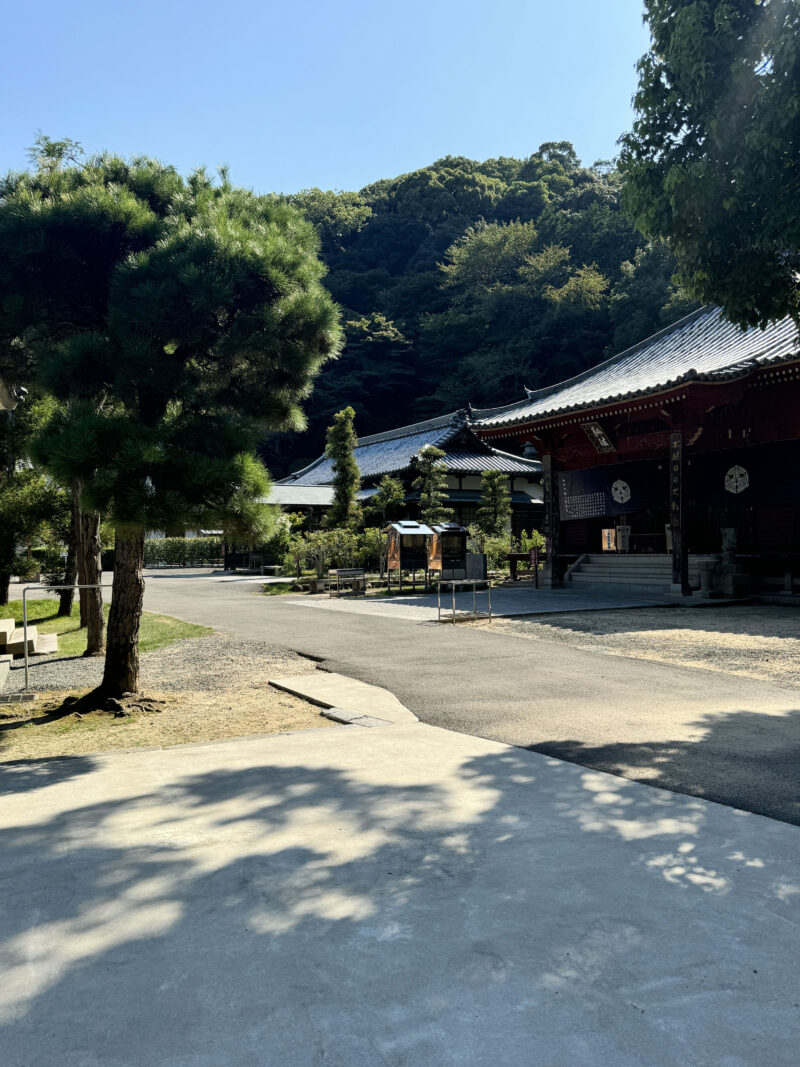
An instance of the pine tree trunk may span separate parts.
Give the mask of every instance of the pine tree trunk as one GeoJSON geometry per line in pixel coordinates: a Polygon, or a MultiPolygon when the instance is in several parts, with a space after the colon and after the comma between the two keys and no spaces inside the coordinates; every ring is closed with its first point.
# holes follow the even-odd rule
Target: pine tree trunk
{"type": "MultiPolygon", "coordinates": [[[[63,584],[67,585],[76,583],[78,579],[78,563],[80,532],[80,520],[79,503],[77,494],[73,489],[72,514],[69,535],[69,539],[63,584]]],[[[58,617],[70,617],[75,595],[74,588],[60,591],[58,617]]]]}
{"type": "Polygon", "coordinates": [[[0,606],[4,606],[8,604],[9,598],[9,593],[11,574],[7,572],[0,571],[0,606]]]}
{"type": "Polygon", "coordinates": [[[111,606],[109,615],[104,677],[101,688],[106,696],[119,697],[126,692],[137,692],[139,688],[139,663],[138,640],[144,593],[144,532],[128,537],[123,537],[117,534],[115,540],[115,562],[111,606]]]}
{"type": "MultiPolygon", "coordinates": [[[[101,565],[101,545],[99,533],[100,517],[98,513],[82,513],[80,520],[81,533],[80,556],[83,574],[80,580],[86,584],[99,586],[102,574],[101,565]]],[[[100,588],[81,590],[86,594],[87,628],[87,647],[84,656],[102,655],[104,648],[104,621],[102,592],[100,588]]]]}

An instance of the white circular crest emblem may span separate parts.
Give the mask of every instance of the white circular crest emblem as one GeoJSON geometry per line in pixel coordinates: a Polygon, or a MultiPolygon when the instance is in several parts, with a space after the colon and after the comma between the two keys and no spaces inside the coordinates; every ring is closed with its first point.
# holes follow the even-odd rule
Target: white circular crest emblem
{"type": "Polygon", "coordinates": [[[612,485],[611,489],[612,497],[619,503],[626,503],[631,497],[631,490],[628,484],[624,480],[618,479],[612,485]]]}
{"type": "Polygon", "coordinates": [[[729,469],[725,476],[724,482],[726,490],[733,494],[737,494],[747,489],[750,484],[748,470],[738,465],[736,465],[729,469]]]}

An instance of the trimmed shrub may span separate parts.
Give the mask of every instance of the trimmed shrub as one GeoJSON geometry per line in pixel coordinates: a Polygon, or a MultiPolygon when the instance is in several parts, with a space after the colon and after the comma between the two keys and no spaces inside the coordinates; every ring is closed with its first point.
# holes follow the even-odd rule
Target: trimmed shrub
{"type": "Polygon", "coordinates": [[[144,562],[146,566],[198,566],[218,562],[222,559],[222,541],[217,538],[186,538],[171,537],[145,540],[144,562]]]}

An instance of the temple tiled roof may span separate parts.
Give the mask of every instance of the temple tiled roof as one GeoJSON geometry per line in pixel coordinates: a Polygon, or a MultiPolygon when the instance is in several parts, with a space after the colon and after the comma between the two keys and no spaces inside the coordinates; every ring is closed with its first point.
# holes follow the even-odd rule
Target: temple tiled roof
{"type": "MultiPolygon", "coordinates": [[[[288,485],[277,483],[272,486],[268,497],[264,499],[263,503],[278,504],[284,507],[326,507],[331,505],[333,501],[333,487],[329,485],[304,485],[300,484],[288,485]]],[[[377,489],[365,489],[358,492],[357,499],[362,502],[376,493],[377,489]]]]}
{"type": "Polygon", "coordinates": [[[800,345],[796,323],[789,317],[769,325],[765,330],[751,328],[744,331],[724,319],[717,307],[704,307],[660,332],[572,379],[529,393],[526,399],[508,405],[473,412],[473,425],[479,429],[519,424],[571,411],[603,406],[670,388],[693,381],[718,381],[745,376],[756,369],[800,359],[800,345]]]}
{"type": "MultiPolygon", "coordinates": [[[[499,451],[478,440],[469,433],[467,412],[462,410],[440,417],[360,439],[354,453],[362,479],[375,479],[387,474],[396,474],[411,467],[414,461],[425,447],[432,446],[440,448],[447,453],[443,461],[452,473],[479,473],[487,469],[497,469],[509,474],[537,476],[541,469],[540,462],[499,451]],[[460,436],[465,429],[469,437],[466,445],[460,436]],[[447,446],[458,437],[459,441],[450,451],[447,446]]],[[[333,479],[333,462],[324,455],[305,468],[281,480],[280,485],[329,485],[333,479]]]]}

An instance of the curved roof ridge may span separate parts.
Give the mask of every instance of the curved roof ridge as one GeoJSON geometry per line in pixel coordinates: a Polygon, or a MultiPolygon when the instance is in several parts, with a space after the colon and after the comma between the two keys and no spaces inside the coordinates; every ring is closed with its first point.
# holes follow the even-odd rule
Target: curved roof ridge
{"type": "Polygon", "coordinates": [[[400,427],[393,430],[385,431],[379,433],[358,438],[358,447],[386,441],[399,439],[437,429],[444,429],[450,427],[459,428],[467,423],[467,417],[465,409],[460,409],[449,414],[400,427]]]}
{"type": "Polygon", "coordinates": [[[521,423],[565,412],[592,408],[649,394],[660,389],[671,388],[690,381],[728,377],[735,367],[743,374],[746,366],[754,367],[787,359],[796,359],[798,354],[797,324],[789,317],[770,323],[763,331],[756,327],[743,329],[725,319],[721,309],[713,305],[706,305],[625,350],[571,378],[539,390],[529,392],[526,400],[480,412],[473,425],[480,429],[521,423]]]}
{"type": "Polygon", "coordinates": [[[474,413],[479,417],[485,417],[502,412],[511,412],[516,406],[526,406],[531,402],[544,399],[548,396],[580,383],[595,375],[599,371],[603,370],[628,357],[638,350],[650,345],[662,337],[686,325],[705,314],[717,311],[721,313],[720,309],[712,305],[705,305],[654,334],[643,339],[572,377],[536,390],[528,391],[526,398],[509,404],[481,410],[474,413]]]}

